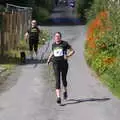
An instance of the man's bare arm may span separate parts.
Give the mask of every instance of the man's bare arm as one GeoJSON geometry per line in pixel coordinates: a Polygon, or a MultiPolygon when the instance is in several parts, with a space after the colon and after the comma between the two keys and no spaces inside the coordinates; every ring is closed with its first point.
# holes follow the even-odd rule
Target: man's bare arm
{"type": "Polygon", "coordinates": [[[29,39],[29,35],[27,31],[24,36],[24,39],[27,41],[29,39]]]}

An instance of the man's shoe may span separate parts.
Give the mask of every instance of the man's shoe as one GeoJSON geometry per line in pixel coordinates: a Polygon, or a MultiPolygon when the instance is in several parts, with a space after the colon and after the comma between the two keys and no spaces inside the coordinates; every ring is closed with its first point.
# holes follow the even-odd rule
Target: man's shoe
{"type": "Polygon", "coordinates": [[[63,95],[64,99],[67,99],[68,96],[66,91],[65,93],[64,91],[63,95]]]}
{"type": "Polygon", "coordinates": [[[57,99],[57,103],[60,104],[61,104],[61,98],[59,96],[57,99]]]}

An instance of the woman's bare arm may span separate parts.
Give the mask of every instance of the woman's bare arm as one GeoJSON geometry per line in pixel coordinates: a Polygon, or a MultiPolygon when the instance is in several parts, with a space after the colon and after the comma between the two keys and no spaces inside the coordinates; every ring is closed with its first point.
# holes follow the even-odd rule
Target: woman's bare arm
{"type": "Polygon", "coordinates": [[[75,52],[73,49],[74,48],[70,48],[68,51],[67,56],[66,54],[65,59],[67,59],[72,56],[75,52]]]}
{"type": "Polygon", "coordinates": [[[51,52],[48,58],[47,63],[49,64],[53,55],[53,52],[51,52]]]}

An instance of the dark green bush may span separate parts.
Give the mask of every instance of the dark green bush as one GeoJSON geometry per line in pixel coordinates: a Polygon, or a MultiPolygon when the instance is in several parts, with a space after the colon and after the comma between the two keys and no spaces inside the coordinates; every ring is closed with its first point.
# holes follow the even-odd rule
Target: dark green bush
{"type": "Polygon", "coordinates": [[[38,21],[40,22],[38,23],[41,23],[47,20],[48,19],[50,14],[48,10],[44,8],[40,7],[35,7],[33,13],[33,18],[34,18],[38,21]]]}

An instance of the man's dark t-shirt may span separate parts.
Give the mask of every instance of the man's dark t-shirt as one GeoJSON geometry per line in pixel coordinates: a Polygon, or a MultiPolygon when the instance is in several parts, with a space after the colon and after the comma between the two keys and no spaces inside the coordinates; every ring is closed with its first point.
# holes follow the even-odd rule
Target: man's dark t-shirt
{"type": "Polygon", "coordinates": [[[29,40],[34,40],[38,41],[39,39],[39,35],[40,29],[39,31],[38,27],[35,27],[31,28],[29,31],[28,29],[29,36],[29,40]]]}
{"type": "Polygon", "coordinates": [[[63,58],[65,57],[63,56],[67,54],[67,50],[71,48],[71,46],[65,41],[61,41],[61,43],[59,44],[53,43],[52,46],[53,56],[52,61],[55,63],[63,61],[67,61],[63,58]]]}

